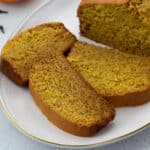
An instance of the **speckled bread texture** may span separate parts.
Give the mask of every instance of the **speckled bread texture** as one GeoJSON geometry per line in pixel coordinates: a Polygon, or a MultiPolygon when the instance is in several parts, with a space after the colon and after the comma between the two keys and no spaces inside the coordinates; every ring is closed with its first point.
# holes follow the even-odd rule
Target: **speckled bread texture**
{"type": "Polygon", "coordinates": [[[100,95],[96,93],[94,89],[89,85],[84,80],[71,66],[63,56],[57,56],[52,55],[33,66],[33,68],[30,73],[29,78],[29,85],[31,93],[35,101],[41,110],[46,116],[49,120],[53,122],[56,126],[70,133],[81,136],[91,136],[96,133],[102,127],[109,123],[113,119],[115,115],[115,111],[112,105],[111,105],[104,99],[100,95]]]}
{"type": "Polygon", "coordinates": [[[6,43],[2,51],[1,60],[1,69],[3,73],[16,83],[20,85],[25,85],[28,81],[28,77],[30,69],[34,63],[40,61],[43,57],[47,57],[48,54],[52,52],[53,53],[63,53],[69,49],[75,41],[76,40],[74,36],[66,29],[62,23],[46,23],[48,24],[43,24],[30,29],[16,36],[12,39],[6,43]]]}
{"type": "Polygon", "coordinates": [[[81,42],[76,42],[73,47],[68,57],[69,62],[77,69],[87,82],[89,82],[96,91],[115,106],[117,107],[122,106],[134,106],[146,103],[146,102],[150,101],[150,58],[137,56],[120,52],[113,49],[104,48],[96,46],[81,42]]]}
{"type": "Polygon", "coordinates": [[[80,30],[82,35],[87,37],[98,42],[105,44],[116,49],[118,49],[127,53],[133,54],[136,55],[149,57],[150,55],[150,0],[82,0],[78,10],[78,15],[80,22],[80,30]]]}

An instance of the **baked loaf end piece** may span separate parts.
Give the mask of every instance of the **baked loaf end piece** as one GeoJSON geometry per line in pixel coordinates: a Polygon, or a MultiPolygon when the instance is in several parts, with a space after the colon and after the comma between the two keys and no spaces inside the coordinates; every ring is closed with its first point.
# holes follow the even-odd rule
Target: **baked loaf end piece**
{"type": "Polygon", "coordinates": [[[122,106],[133,106],[143,104],[150,101],[150,58],[146,58],[129,54],[126,54],[112,49],[104,48],[96,46],[81,42],[76,42],[71,50],[70,55],[69,53],[68,59],[84,78],[87,81],[91,84],[96,91],[106,99],[110,101],[113,105],[117,107],[122,106]]]}
{"type": "Polygon", "coordinates": [[[1,69],[3,73],[16,83],[20,85],[23,85],[27,83],[30,69],[35,62],[37,62],[48,55],[50,52],[57,53],[55,52],[63,53],[69,49],[75,41],[76,40],[74,36],[66,29],[62,23],[46,23],[48,24],[43,24],[30,29],[14,37],[14,38],[7,42],[2,51],[1,60],[1,69]]]}
{"type": "Polygon", "coordinates": [[[41,110],[47,117],[51,121],[57,126],[62,129],[73,134],[81,136],[90,136],[94,134],[102,127],[109,123],[113,119],[115,115],[115,111],[112,105],[110,104],[94,91],[94,89],[84,81],[82,77],[76,72],[75,72],[67,61],[63,56],[51,56],[48,58],[43,60],[35,65],[31,71],[29,77],[29,85],[31,93],[35,101],[41,110]]]}
{"type": "Polygon", "coordinates": [[[150,5],[150,1],[148,0],[82,0],[78,10],[78,15],[80,22],[80,27],[81,33],[82,35],[87,37],[98,42],[100,42],[125,52],[141,56],[150,56],[150,5]]]}

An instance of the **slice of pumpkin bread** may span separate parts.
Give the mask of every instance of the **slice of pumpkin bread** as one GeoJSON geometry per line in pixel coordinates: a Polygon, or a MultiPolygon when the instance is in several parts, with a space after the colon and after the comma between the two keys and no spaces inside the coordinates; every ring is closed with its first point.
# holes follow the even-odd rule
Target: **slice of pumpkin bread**
{"type": "Polygon", "coordinates": [[[27,83],[30,69],[35,62],[37,62],[48,55],[49,53],[54,52],[52,53],[58,52],[63,53],[70,48],[75,41],[76,40],[74,36],[66,29],[62,23],[46,23],[48,24],[43,24],[30,29],[14,37],[14,38],[7,42],[2,51],[1,60],[1,69],[4,74],[5,74],[12,80],[16,83],[20,85],[23,85],[27,83]]]}
{"type": "Polygon", "coordinates": [[[150,59],[133,55],[127,54],[111,49],[104,48],[96,46],[81,42],[76,42],[71,50],[70,55],[69,53],[68,59],[73,65],[81,74],[84,78],[87,81],[94,87],[96,91],[109,101],[115,106],[130,106],[139,105],[144,103],[150,101],[150,59]]]}
{"type": "Polygon", "coordinates": [[[80,22],[80,27],[81,33],[82,35],[94,40],[105,44],[116,49],[132,54],[143,56],[150,56],[150,0],[82,0],[78,10],[78,15],[80,22]]]}
{"type": "Polygon", "coordinates": [[[41,60],[39,63],[35,64],[31,70],[29,77],[29,87],[32,95],[35,101],[41,110],[46,116],[52,122],[57,126],[62,129],[73,134],[81,136],[90,136],[94,134],[102,127],[109,123],[113,119],[115,115],[115,111],[112,105],[110,104],[99,95],[95,91],[87,82],[85,82],[83,78],[75,71],[73,69],[66,59],[62,56],[58,56],[50,55],[49,58],[41,60]]]}

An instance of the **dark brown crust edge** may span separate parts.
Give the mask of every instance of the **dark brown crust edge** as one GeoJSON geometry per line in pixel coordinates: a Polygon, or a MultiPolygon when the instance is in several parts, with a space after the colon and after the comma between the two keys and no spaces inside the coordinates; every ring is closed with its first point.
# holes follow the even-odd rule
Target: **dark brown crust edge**
{"type": "Polygon", "coordinates": [[[94,125],[94,124],[91,126],[80,126],[69,121],[62,117],[52,109],[44,103],[40,97],[39,98],[38,92],[35,91],[30,82],[29,83],[29,87],[32,97],[33,95],[34,101],[35,101],[37,105],[43,113],[48,119],[50,121],[59,128],[70,133],[78,136],[87,137],[91,136],[95,134],[103,127],[108,124],[108,122],[114,119],[115,113],[113,114],[112,112],[112,116],[109,118],[105,120],[99,125],[94,125]]]}
{"type": "Polygon", "coordinates": [[[121,94],[119,97],[119,95],[107,97],[104,98],[107,100],[116,107],[132,106],[136,106],[144,104],[148,102],[150,102],[150,88],[146,89],[146,90],[133,93],[129,93],[125,95],[121,96],[121,94]]]}
{"type": "Polygon", "coordinates": [[[81,0],[80,7],[81,5],[90,4],[117,4],[115,5],[120,4],[128,4],[126,3],[130,2],[130,0],[81,0]]]}
{"type": "Polygon", "coordinates": [[[18,85],[22,86],[27,84],[28,81],[27,80],[23,80],[21,77],[13,67],[8,61],[1,57],[0,66],[0,71],[4,73],[7,77],[13,81],[18,85]]]}

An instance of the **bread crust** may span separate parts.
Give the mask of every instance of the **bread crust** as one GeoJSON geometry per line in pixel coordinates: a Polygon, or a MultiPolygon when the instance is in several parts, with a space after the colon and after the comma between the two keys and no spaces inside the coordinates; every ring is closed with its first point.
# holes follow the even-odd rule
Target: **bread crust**
{"type": "Polygon", "coordinates": [[[27,80],[24,80],[16,70],[14,67],[13,69],[13,67],[5,58],[1,57],[0,67],[0,71],[2,72],[13,81],[18,85],[22,86],[27,84],[27,80]]]}
{"type": "Polygon", "coordinates": [[[95,3],[98,4],[125,4],[129,2],[131,0],[82,0],[80,4],[80,5],[89,4],[95,3]]]}
{"type": "Polygon", "coordinates": [[[131,93],[126,94],[121,96],[122,95],[111,96],[109,97],[105,96],[105,100],[106,99],[112,104],[116,107],[132,106],[136,106],[144,104],[148,102],[150,102],[150,86],[149,88],[143,91],[142,90],[137,92],[131,93]]]}

